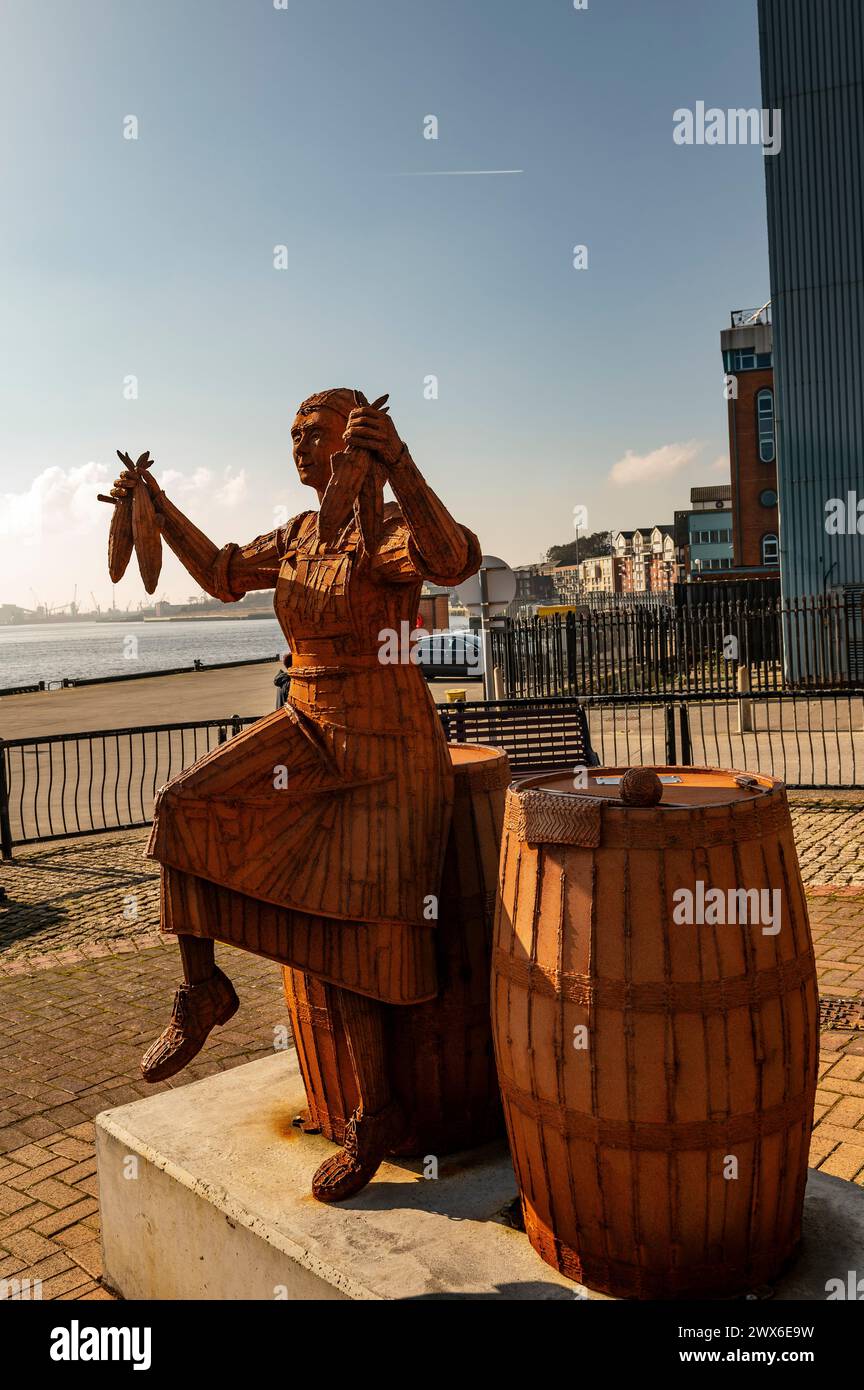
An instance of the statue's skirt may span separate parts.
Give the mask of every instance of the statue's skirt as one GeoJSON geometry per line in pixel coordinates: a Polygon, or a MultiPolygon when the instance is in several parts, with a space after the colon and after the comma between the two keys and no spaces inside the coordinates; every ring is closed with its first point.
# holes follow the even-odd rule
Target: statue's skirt
{"type": "MultiPolygon", "coordinates": [[[[148,852],[162,864],[162,930],[221,940],[381,1001],[406,1004],[430,999],[437,991],[435,930],[440,879],[452,808],[453,774],[447,746],[428,692],[420,701],[406,681],[404,714],[397,708],[391,727],[351,728],[312,716],[310,706],[295,697],[304,686],[292,680],[292,701],[203,757],[160,790],[148,852]]],[[[381,715],[371,698],[364,705],[373,721],[381,715]]],[[[401,671],[390,689],[401,695],[401,671]]]]}
{"type": "Polygon", "coordinates": [[[305,914],[259,900],[163,865],[161,930],[215,939],[296,968],[324,980],[388,1003],[409,1004],[432,998],[438,990],[433,927],[341,921],[305,914]]]}

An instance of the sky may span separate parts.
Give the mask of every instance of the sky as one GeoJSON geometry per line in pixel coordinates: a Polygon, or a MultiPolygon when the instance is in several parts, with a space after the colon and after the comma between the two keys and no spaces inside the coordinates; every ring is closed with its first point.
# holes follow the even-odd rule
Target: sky
{"type": "MultiPolygon", "coordinates": [[[[521,565],[574,538],[573,508],[587,508],[587,531],[668,522],[695,486],[729,480],[720,336],[731,311],[769,298],[763,155],[758,145],[677,145],[672,114],[701,100],[721,108],[760,106],[756,0],[590,0],[579,10],[568,0],[43,0],[0,0],[0,173],[0,602],[34,605],[113,600],[106,559],[109,508],[95,500],[117,475],[116,449],[150,453],[168,494],[218,544],[248,540],[316,502],[292,471],[289,431],[297,404],[315,389],[359,386],[370,400],[388,390],[395,423],[429,482],[490,553],[521,565]],[[587,268],[574,269],[574,246],[587,246],[587,268]]],[[[169,555],[155,596],[185,602],[197,587],[169,555]]],[[[133,561],[113,598],[133,609],[146,597],[133,561]]]]}

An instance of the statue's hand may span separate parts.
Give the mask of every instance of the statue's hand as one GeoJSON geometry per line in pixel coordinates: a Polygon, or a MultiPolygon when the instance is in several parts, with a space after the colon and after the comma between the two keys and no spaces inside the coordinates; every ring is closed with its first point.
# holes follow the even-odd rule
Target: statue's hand
{"type": "Polygon", "coordinates": [[[351,411],[343,438],[347,448],[352,446],[367,450],[375,455],[385,466],[395,463],[403,451],[403,443],[389,414],[373,405],[361,405],[351,411]]]}
{"type": "Polygon", "coordinates": [[[126,466],[125,470],[115,481],[111,491],[111,496],[122,499],[133,494],[136,486],[145,485],[155,501],[161,494],[161,490],[153,477],[147,470],[154,464],[155,460],[149,458],[149,453],[143,454],[135,464],[128,454],[117,450],[118,456],[126,466]]]}

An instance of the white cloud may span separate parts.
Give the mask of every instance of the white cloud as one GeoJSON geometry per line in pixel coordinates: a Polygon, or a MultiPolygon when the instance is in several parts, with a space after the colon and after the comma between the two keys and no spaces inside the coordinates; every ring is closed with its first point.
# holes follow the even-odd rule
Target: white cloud
{"type": "MultiPolygon", "coordinates": [[[[97,501],[97,493],[108,493],[119,470],[116,465],[90,462],[76,467],[48,466],[20,491],[0,492],[0,602],[32,608],[36,592],[39,601],[53,605],[70,599],[77,585],[78,601],[89,608],[91,590],[104,606],[115,600],[121,608],[147,600],[134,558],[114,592],[107,573],[107,542],[112,509],[97,501]]],[[[256,515],[246,518],[248,483],[246,470],[227,466],[214,469],[200,467],[188,472],[154,470],[156,477],[173,501],[219,544],[223,538],[242,541],[267,528],[256,515]]],[[[164,563],[157,596],[165,594],[175,601],[184,601],[194,587],[167,545],[162,546],[164,563]]]]}
{"type": "Polygon", "coordinates": [[[215,501],[221,505],[229,507],[233,507],[246,496],[247,488],[246,470],[242,469],[234,475],[229,465],[224,472],[225,483],[215,492],[215,501]]]}
{"type": "Polygon", "coordinates": [[[699,441],[668,444],[643,455],[638,455],[630,450],[612,466],[609,475],[610,481],[619,486],[651,482],[670,476],[682,470],[695,460],[703,446],[699,441]]]}
{"type": "Polygon", "coordinates": [[[728,476],[730,473],[730,461],[728,455],[719,455],[710,466],[710,471],[724,474],[728,476]]]}
{"type": "Polygon", "coordinates": [[[35,477],[25,492],[0,494],[0,538],[12,540],[19,544],[36,543],[47,537],[81,535],[97,531],[104,522],[104,506],[98,503],[96,493],[107,491],[111,484],[109,470],[103,465],[90,462],[68,471],[58,466],[48,467],[35,477]]]}
{"type": "Polygon", "coordinates": [[[172,501],[181,498],[187,501],[193,498],[201,498],[229,508],[237,505],[247,495],[247,481],[245,468],[235,472],[229,464],[223,471],[223,480],[221,484],[216,481],[211,470],[205,467],[198,467],[190,474],[171,469],[155,475],[160,486],[172,496],[172,501]]]}
{"type": "Polygon", "coordinates": [[[204,467],[199,467],[190,475],[177,470],[169,469],[161,473],[153,473],[162,488],[176,496],[188,497],[197,494],[208,495],[212,490],[213,475],[210,470],[204,467]]]}

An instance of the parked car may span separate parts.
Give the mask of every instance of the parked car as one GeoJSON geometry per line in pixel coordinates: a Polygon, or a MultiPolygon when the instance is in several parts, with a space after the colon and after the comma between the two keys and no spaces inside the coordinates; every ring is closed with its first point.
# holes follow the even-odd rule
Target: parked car
{"type": "Polygon", "coordinates": [[[417,640],[420,669],[427,679],[438,677],[481,678],[483,673],[483,650],[481,634],[466,630],[425,634],[417,640]]]}

